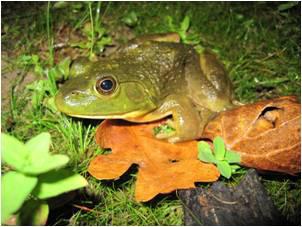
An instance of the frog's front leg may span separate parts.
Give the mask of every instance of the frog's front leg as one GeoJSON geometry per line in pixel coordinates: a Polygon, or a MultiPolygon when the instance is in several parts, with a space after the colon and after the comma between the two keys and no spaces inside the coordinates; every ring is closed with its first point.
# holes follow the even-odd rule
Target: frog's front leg
{"type": "Polygon", "coordinates": [[[190,140],[200,138],[201,134],[210,114],[208,111],[208,115],[201,114],[197,106],[195,106],[193,102],[188,98],[184,96],[170,95],[172,96],[167,97],[163,104],[152,114],[165,113],[169,113],[173,116],[172,123],[168,123],[176,130],[174,134],[165,136],[164,134],[158,134],[156,137],[160,139],[168,139],[168,141],[172,143],[190,140]],[[201,116],[206,116],[205,118],[201,116]]]}

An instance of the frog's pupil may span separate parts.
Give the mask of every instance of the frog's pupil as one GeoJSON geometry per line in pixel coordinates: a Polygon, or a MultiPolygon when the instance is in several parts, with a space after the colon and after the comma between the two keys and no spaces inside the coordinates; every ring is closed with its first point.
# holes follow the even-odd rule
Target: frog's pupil
{"type": "Polygon", "coordinates": [[[102,81],[100,86],[102,90],[106,91],[110,91],[112,89],[113,85],[113,84],[112,80],[107,79],[107,80],[102,81]]]}

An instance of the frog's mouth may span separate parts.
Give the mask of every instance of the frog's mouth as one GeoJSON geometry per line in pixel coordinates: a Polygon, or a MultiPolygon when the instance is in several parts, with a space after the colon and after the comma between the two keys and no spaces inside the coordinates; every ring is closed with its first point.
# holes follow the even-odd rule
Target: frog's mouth
{"type": "Polygon", "coordinates": [[[66,114],[73,117],[89,119],[122,119],[127,120],[132,119],[143,116],[147,113],[146,111],[138,110],[127,113],[119,114],[101,115],[84,115],[78,114],[64,113],[66,114]]]}

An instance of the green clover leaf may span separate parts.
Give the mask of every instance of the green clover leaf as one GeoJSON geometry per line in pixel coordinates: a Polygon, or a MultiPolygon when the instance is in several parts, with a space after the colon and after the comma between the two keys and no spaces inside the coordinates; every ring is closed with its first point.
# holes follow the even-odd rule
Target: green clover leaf
{"type": "Polygon", "coordinates": [[[63,193],[87,186],[88,183],[85,178],[80,175],[64,169],[59,169],[61,170],[54,170],[41,175],[39,175],[38,180],[39,179],[37,187],[33,190],[32,194],[40,199],[45,199],[56,196],[63,193]]]}
{"type": "Polygon", "coordinates": [[[225,160],[229,161],[227,162],[230,163],[240,163],[240,155],[237,153],[233,151],[227,150],[226,149],[225,160]]]}
{"type": "Polygon", "coordinates": [[[220,174],[228,179],[231,177],[232,173],[236,173],[236,171],[241,167],[237,165],[229,165],[232,163],[240,163],[240,155],[237,153],[233,151],[227,150],[223,140],[221,137],[218,136],[213,139],[214,152],[213,153],[210,147],[210,146],[207,142],[203,141],[198,142],[198,159],[204,162],[211,163],[215,164],[219,170],[220,174]]]}
{"type": "Polygon", "coordinates": [[[214,156],[208,143],[204,142],[205,141],[200,141],[198,144],[198,158],[202,161],[209,163],[216,163],[216,160],[214,156]]]}
{"type": "Polygon", "coordinates": [[[216,159],[222,161],[220,160],[224,160],[224,158],[226,151],[223,139],[221,137],[217,136],[218,137],[215,137],[213,142],[214,148],[214,154],[216,159]]]}
{"type": "Polygon", "coordinates": [[[27,176],[23,174],[18,172],[10,171],[3,175],[1,185],[1,203],[2,207],[1,212],[2,219],[1,222],[3,223],[14,213],[21,207],[24,202],[36,185],[38,180],[37,177],[27,176]]]}
{"type": "Polygon", "coordinates": [[[220,172],[222,176],[226,177],[228,179],[230,178],[232,174],[232,170],[231,167],[227,161],[218,161],[217,163],[217,167],[220,172]]]}

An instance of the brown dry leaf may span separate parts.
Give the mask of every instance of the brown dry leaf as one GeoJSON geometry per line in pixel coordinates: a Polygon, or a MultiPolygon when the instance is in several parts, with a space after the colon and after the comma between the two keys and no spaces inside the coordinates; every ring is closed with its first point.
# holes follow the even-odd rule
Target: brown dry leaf
{"type": "Polygon", "coordinates": [[[138,201],[148,201],[160,193],[168,193],[178,189],[194,188],[194,182],[211,182],[215,181],[219,178],[220,174],[215,165],[203,163],[197,159],[197,141],[195,141],[173,144],[154,138],[152,131],[154,127],[158,126],[160,122],[144,124],[135,124],[117,120],[104,120],[97,130],[96,137],[97,143],[103,148],[111,148],[113,153],[105,155],[100,155],[91,161],[88,171],[91,175],[98,179],[116,179],[126,172],[133,163],[138,164],[139,166],[135,192],[135,199],[138,201]]]}
{"type": "Polygon", "coordinates": [[[253,104],[245,105],[229,111],[222,112],[207,125],[203,133],[203,138],[207,138],[212,140],[216,136],[221,136],[224,140],[227,147],[239,153],[241,157],[241,164],[246,166],[264,170],[277,171],[292,174],[300,172],[301,143],[300,130],[300,119],[301,121],[300,105],[294,96],[286,96],[279,98],[258,102],[253,104]]]}

